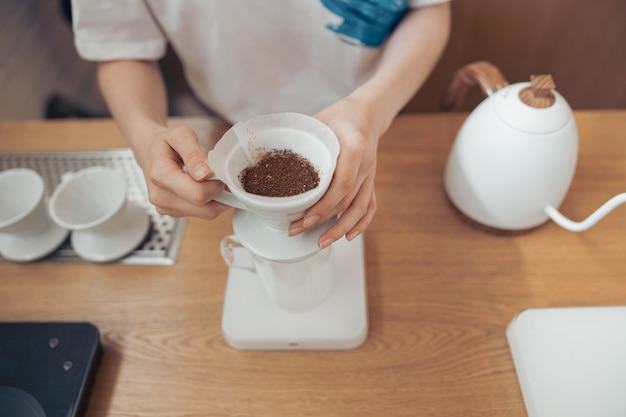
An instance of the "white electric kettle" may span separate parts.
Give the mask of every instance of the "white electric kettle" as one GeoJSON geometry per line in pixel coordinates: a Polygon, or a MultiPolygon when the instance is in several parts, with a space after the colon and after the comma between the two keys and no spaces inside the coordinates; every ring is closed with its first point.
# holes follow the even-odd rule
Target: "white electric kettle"
{"type": "Polygon", "coordinates": [[[448,109],[458,106],[469,86],[477,84],[487,97],[471,112],[458,133],[449,155],[444,174],[444,186],[449,199],[462,213],[478,223],[499,230],[522,230],[536,227],[550,219],[566,229],[573,231],[583,231],[592,226],[621,203],[626,202],[626,193],[616,195],[583,221],[574,223],[557,211],[568,190],[576,168],[578,152],[578,132],[572,110],[566,101],[556,90],[551,75],[533,75],[530,81],[510,85],[497,68],[489,62],[479,61],[465,66],[457,71],[443,99],[443,107],[448,109]]]}

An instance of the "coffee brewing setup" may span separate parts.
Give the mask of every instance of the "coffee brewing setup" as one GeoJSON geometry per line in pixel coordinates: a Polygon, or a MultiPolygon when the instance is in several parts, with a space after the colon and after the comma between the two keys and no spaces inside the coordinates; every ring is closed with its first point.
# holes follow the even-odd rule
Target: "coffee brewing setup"
{"type": "Polygon", "coordinates": [[[317,246],[318,238],[335,223],[336,217],[297,236],[288,237],[288,228],[291,222],[302,218],[305,212],[323,196],[331,181],[339,152],[339,142],[330,128],[314,118],[296,113],[276,113],[256,117],[231,127],[208,154],[209,164],[216,175],[211,179],[220,179],[229,188],[215,199],[236,208],[232,220],[234,234],[223,238],[220,249],[223,257],[229,267],[222,314],[222,331],[229,345],[238,349],[349,349],[359,346],[366,338],[368,325],[367,314],[364,251],[362,237],[349,241],[344,238],[322,251],[317,246]],[[288,150],[308,160],[320,176],[317,187],[296,195],[273,197],[250,193],[245,190],[240,178],[241,172],[254,163],[257,156],[275,150],[288,150]]]}

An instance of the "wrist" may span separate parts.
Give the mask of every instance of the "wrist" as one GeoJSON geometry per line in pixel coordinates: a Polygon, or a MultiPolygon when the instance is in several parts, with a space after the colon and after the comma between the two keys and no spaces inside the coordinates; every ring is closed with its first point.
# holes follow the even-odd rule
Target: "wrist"
{"type": "Polygon", "coordinates": [[[360,108],[365,120],[369,126],[370,133],[376,137],[382,136],[387,130],[399,111],[389,102],[384,94],[379,92],[367,83],[353,92],[347,99],[353,101],[360,108]]]}
{"type": "Polygon", "coordinates": [[[137,120],[131,126],[127,126],[122,132],[133,151],[138,164],[143,168],[145,168],[144,163],[148,157],[149,152],[152,145],[158,136],[168,129],[165,124],[149,119],[137,120]]]}

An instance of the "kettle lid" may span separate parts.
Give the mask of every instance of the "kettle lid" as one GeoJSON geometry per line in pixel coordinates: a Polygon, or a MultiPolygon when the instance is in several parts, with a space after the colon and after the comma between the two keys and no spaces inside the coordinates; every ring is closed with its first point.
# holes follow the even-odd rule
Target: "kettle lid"
{"type": "Polygon", "coordinates": [[[507,125],[524,132],[535,134],[545,134],[553,132],[565,126],[573,116],[571,108],[565,99],[554,89],[555,85],[550,75],[531,76],[531,82],[526,82],[509,85],[493,94],[493,101],[495,112],[507,125]]]}

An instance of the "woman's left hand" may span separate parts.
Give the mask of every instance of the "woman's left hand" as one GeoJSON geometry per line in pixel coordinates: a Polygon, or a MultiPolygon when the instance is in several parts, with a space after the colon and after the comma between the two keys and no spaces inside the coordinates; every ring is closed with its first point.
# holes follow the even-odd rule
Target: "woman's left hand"
{"type": "Polygon", "coordinates": [[[336,223],[319,237],[318,246],[324,249],[345,235],[348,240],[354,239],[366,229],[373,217],[377,207],[374,186],[378,142],[380,134],[373,125],[373,119],[368,110],[367,106],[355,99],[348,97],[326,108],[314,116],[332,129],[339,139],[340,145],[340,152],[332,181],[324,196],[306,212],[304,218],[290,224],[289,235],[294,236],[313,228],[338,214],[340,215],[336,223]]]}

